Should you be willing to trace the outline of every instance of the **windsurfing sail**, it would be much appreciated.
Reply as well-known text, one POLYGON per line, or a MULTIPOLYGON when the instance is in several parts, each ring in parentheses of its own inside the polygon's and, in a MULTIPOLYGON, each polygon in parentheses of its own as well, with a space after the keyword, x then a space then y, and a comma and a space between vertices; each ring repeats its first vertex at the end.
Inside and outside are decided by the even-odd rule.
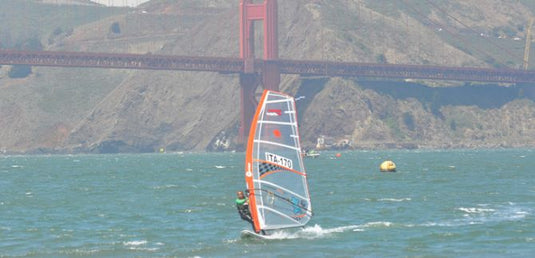
POLYGON ((249 197, 249 204, 254 225, 256 231, 265 230, 270 230, 303 226, 311 219, 312 211, 306 173, 302 158, 296 111, 294 98, 282 93, 265 90, 258 105, 251 127, 247 147, 245 169, 245 176, 249 197))

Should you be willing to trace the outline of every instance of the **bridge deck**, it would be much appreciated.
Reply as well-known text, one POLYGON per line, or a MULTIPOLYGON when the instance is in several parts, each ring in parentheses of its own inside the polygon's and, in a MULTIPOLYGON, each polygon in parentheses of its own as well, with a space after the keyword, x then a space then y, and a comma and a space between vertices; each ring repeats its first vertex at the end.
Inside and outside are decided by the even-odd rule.
MULTIPOLYGON (((446 80, 507 83, 535 82, 535 71, 530 71, 510 69, 497 69, 437 66, 382 64, 318 61, 276 60, 271 61, 255 60, 255 71, 261 73, 264 63, 275 63, 282 74, 294 74, 318 76, 365 77, 376 77, 414 79, 446 80)), ((227 73, 240 73, 244 70, 243 60, 239 58, 221 57, 170 56, 146 54, 124 54, 73 52, 33 51, 0 50, 0 64, 8 65, 23 64, 37 66, 81 67, 131 69, 173 70, 194 71, 203 71, 227 73)))

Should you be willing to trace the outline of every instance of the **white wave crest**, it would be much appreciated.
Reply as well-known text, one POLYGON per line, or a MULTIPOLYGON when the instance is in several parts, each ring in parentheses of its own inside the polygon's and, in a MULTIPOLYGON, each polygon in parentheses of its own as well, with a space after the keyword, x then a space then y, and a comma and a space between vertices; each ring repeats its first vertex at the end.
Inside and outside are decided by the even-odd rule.
POLYGON ((394 224, 392 222, 384 221, 380 221, 376 222, 369 222, 363 225, 362 228, 368 228, 375 227, 373 228, 382 227, 390 227, 394 224))
POLYGON ((153 189, 156 190, 162 190, 175 188, 179 188, 180 186, 172 184, 168 184, 166 185, 158 186, 154 186, 153 189))
POLYGON ((461 208, 457 208, 457 210, 463 211, 463 212, 471 214, 480 214, 484 213, 495 212, 495 209, 485 208, 469 207, 471 208, 459 207, 461 208))
POLYGON ((411 201, 413 199, 409 198, 398 198, 400 199, 392 198, 380 198, 382 199, 378 199, 378 201, 395 202, 411 201))
POLYGON ((135 246, 146 245, 148 242, 145 240, 133 240, 135 241, 131 241, 123 242, 123 245, 128 246, 135 246))
MULTIPOLYGON (((152 247, 149 245, 147 240, 132 240, 134 241, 129 241, 123 242, 123 245, 129 249, 129 250, 142 251, 146 251, 153 252, 159 250, 159 248, 157 247, 152 247)), ((163 243, 159 242, 154 245, 160 246, 164 244, 163 243)))
POLYGON ((438 222, 429 222, 421 224, 421 226, 430 227, 436 226, 443 227, 452 227, 468 225, 474 225, 483 224, 491 222, 496 222, 520 220, 524 219, 532 214, 532 209, 518 206, 513 203, 509 203, 506 205, 497 205, 490 209, 487 204, 480 204, 479 207, 461 207, 455 209, 463 212, 463 218, 452 219, 438 222))

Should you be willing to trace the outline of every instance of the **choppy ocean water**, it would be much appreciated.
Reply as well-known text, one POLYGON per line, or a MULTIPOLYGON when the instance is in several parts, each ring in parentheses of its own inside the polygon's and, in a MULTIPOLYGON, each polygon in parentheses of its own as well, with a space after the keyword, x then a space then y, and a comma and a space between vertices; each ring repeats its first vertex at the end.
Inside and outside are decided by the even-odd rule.
POLYGON ((165 256, 192 257, 251 256, 255 257, 307 255, 316 257, 327 256, 360 256, 519 257, 535 257, 535 149, 515 149, 510 150, 384 151, 358 151, 344 152, 337 158, 334 152, 325 152, 317 159, 306 159, 314 216, 307 227, 294 231, 276 232, 273 240, 240 239, 240 231, 250 227, 240 219, 234 206, 235 191, 244 189, 243 170, 244 153, 186 153, 52 156, 0 156, 0 256, 51 256, 55 257, 88 256, 165 256), (393 159, 399 170, 395 173, 380 173, 378 167, 384 159, 393 159))

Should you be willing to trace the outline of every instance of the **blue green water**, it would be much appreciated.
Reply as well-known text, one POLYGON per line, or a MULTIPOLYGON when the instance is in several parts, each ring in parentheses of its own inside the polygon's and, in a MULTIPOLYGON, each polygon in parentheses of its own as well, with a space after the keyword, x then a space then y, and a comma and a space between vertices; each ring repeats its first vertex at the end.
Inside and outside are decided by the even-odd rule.
POLYGON ((402 256, 476 257, 490 256, 529 257, 535 256, 535 150, 531 149, 512 150, 394 151, 362 151, 342 152, 338 159, 333 152, 325 152, 318 158, 305 160, 315 216, 306 228, 291 232, 277 232, 274 240, 240 239, 240 231, 250 226, 240 219, 234 206, 235 191, 244 188, 243 171, 244 153, 181 154, 37 156, 0 156, 0 256, 51 256, 55 257, 90 256, 174 256, 183 257, 246 256, 261 257, 272 256, 293 257, 297 255, 319 256, 371 256, 375 257, 402 256), (395 173, 380 173, 378 167, 384 159, 393 159, 399 170, 395 173))

